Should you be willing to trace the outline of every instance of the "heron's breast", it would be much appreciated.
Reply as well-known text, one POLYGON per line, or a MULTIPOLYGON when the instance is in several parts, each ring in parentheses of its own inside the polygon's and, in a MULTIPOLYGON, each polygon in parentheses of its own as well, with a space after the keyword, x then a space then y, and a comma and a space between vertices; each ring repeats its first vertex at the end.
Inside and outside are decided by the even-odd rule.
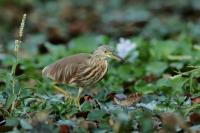
POLYGON ((107 71, 108 65, 107 61, 105 61, 100 65, 96 67, 100 70, 94 75, 94 79, 93 82, 95 83, 99 81, 103 78, 107 71))
POLYGON ((73 78, 73 83, 75 83, 81 86, 86 86, 91 85, 96 83, 103 78, 103 77, 106 73, 107 71, 108 65, 107 61, 101 61, 97 63, 96 64, 98 65, 88 66, 83 66, 80 68, 78 73, 77 74, 76 78, 73 78))

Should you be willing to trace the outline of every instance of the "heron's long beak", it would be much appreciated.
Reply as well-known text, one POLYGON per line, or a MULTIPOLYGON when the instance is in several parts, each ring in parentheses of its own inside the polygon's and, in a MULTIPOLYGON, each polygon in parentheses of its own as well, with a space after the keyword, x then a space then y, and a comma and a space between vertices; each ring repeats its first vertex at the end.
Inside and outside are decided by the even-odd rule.
POLYGON ((123 62, 124 60, 124 59, 117 55, 111 52, 111 53, 108 54, 108 58, 109 57, 118 61, 123 62))

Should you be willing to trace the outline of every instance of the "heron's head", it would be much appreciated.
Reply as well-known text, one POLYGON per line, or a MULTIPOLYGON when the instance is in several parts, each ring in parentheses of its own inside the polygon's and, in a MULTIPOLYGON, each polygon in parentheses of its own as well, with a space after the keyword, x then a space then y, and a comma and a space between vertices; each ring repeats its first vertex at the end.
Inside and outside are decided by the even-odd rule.
POLYGON ((114 53, 112 49, 109 47, 105 45, 103 45, 99 47, 95 50, 94 54, 97 56, 99 56, 99 57, 104 59, 111 58, 119 61, 123 61, 123 59, 114 53))

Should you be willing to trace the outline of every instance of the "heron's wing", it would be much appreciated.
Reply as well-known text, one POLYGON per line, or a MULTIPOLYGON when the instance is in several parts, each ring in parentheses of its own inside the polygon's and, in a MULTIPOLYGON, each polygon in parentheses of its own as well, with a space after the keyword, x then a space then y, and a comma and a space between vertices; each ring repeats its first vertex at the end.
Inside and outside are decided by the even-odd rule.
POLYGON ((77 72, 80 65, 86 64, 88 59, 92 56, 89 54, 81 53, 83 54, 77 54, 72 56, 66 57, 57 61, 54 63, 47 66, 42 70, 42 74, 47 77, 50 78, 55 81, 59 83, 69 83, 70 79, 73 78, 74 74, 75 76, 77 72))

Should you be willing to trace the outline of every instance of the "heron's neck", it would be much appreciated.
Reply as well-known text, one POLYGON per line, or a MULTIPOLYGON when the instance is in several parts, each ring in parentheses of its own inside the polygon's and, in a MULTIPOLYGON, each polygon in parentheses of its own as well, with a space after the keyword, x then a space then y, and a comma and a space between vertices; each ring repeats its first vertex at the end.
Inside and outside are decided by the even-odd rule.
POLYGON ((100 63, 98 62, 103 62, 107 63, 107 62, 106 58, 103 57, 95 54, 93 55, 92 55, 89 61, 89 64, 93 65, 97 65, 100 63))

